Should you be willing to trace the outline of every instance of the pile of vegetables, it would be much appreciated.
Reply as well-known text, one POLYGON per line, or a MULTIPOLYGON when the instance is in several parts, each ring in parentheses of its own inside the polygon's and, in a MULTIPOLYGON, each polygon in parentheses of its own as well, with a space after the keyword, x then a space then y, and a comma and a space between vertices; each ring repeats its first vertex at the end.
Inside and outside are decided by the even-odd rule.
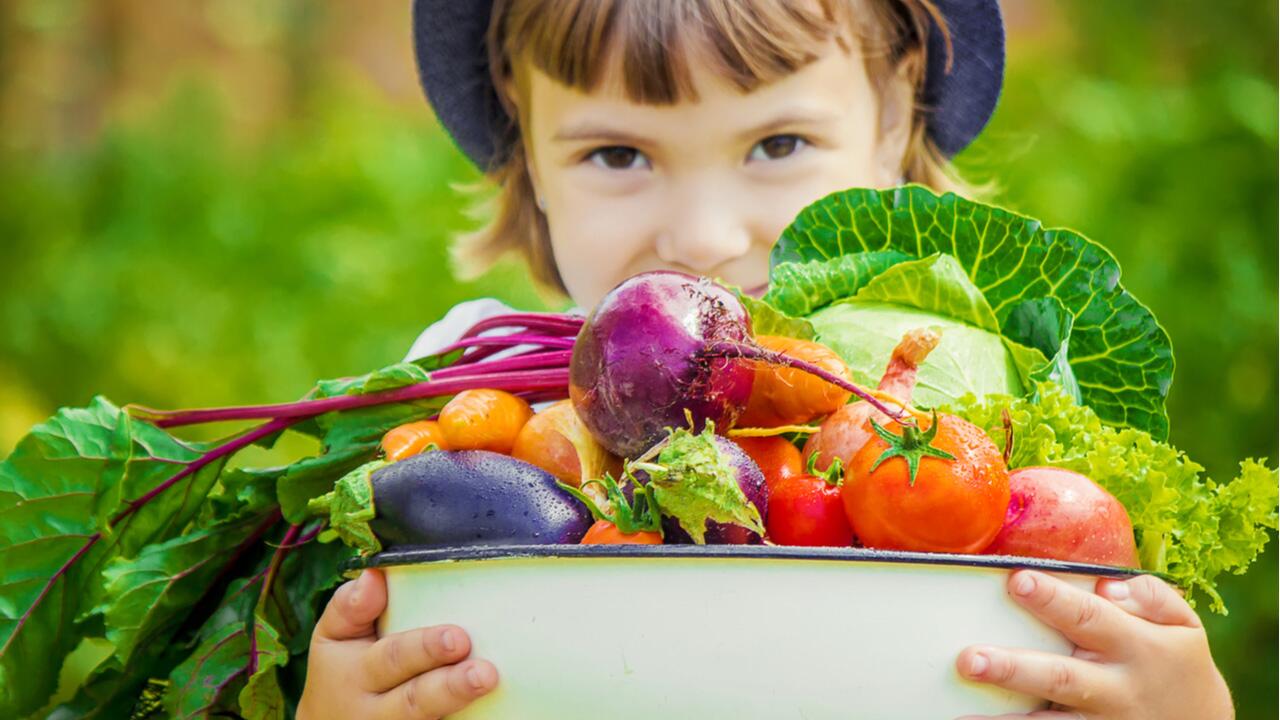
POLYGON ((1244 572, 1277 522, 1277 474, 1260 461, 1245 460, 1235 481, 1218 484, 1168 443, 1164 401, 1174 373, 1170 339, 1148 311, 1120 285, 1119 267, 1101 245, 1001 209, 911 186, 888 191, 851 190, 829 196, 804 211, 772 250, 769 291, 758 300, 712 281, 669 272, 646 273, 622 283, 587 317, 518 313, 483 321, 436 356, 318 385, 297 403, 173 412, 114 405, 104 398, 59 413, 30 432, 0 469, 0 716, 21 718, 46 708, 68 654, 106 647, 106 657, 56 712, 59 717, 193 717, 224 711, 251 718, 285 716, 300 694, 311 627, 348 559, 397 545, 616 543, 767 543, 1023 555, 1157 570, 1224 613, 1214 582, 1224 572, 1244 572), (250 445, 270 446, 286 431, 319 439, 323 452, 282 467, 250 468, 230 462, 250 445), (253 423, 219 442, 185 442, 173 429, 211 422, 253 423))

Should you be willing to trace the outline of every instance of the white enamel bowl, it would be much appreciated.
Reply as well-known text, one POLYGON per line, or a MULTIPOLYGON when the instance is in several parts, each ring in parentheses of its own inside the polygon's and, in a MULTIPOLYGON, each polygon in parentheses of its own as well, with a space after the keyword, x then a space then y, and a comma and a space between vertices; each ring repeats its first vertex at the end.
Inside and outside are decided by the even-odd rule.
POLYGON ((499 688, 454 718, 505 720, 805 719, 938 720, 965 714, 998 714, 1034 710, 1039 701, 961 680, 954 659, 967 644, 982 643, 1069 653, 1071 644, 1014 604, 1004 589, 1010 568, 1033 567, 1055 573, 1082 588, 1092 589, 1098 576, 1127 577, 1132 571, 1024 558, 756 546, 561 546, 397 548, 373 557, 366 565, 385 569, 390 603, 379 624, 383 634, 443 623, 455 623, 470 632, 474 655, 492 660, 500 672, 499 688))

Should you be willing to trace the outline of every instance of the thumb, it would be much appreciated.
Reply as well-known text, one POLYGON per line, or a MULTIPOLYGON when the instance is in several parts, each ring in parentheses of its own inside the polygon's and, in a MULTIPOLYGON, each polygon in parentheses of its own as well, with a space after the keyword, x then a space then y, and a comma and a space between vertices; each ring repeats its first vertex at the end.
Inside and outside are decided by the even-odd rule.
POLYGON ((385 579, 379 570, 364 570, 356 580, 345 582, 335 593, 330 600, 315 629, 314 640, 342 641, 377 637, 374 622, 385 609, 387 602, 385 579))
POLYGON ((1151 575, 1141 575, 1125 581, 1100 579, 1096 588, 1097 593, 1122 609, 1133 615, 1157 624, 1198 628, 1202 626, 1200 619, 1182 596, 1172 586, 1151 575))

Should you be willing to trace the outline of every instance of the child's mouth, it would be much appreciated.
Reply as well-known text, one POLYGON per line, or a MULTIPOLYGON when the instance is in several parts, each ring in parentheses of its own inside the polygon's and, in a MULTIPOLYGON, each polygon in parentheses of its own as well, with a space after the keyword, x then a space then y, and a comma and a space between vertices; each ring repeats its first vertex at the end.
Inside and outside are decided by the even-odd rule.
POLYGON ((745 293, 751 297, 758 298, 762 297, 767 291, 769 287, 768 283, 765 283, 745 290, 745 293))

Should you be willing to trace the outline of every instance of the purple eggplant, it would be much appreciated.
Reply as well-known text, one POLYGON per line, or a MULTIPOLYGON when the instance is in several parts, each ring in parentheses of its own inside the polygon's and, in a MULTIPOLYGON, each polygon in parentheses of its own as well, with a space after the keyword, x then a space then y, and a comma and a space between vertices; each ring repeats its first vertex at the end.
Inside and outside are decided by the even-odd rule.
POLYGON ((646 455, 654 458, 629 463, 628 468, 637 482, 651 486, 662 517, 664 543, 757 544, 761 542, 768 510, 768 489, 762 472, 752 459, 736 444, 714 433, 714 428, 708 428, 699 434, 678 428, 646 455))
POLYGON ((370 474, 376 517, 368 525, 385 545, 477 545, 578 543, 594 520, 588 509, 557 485, 556 478, 529 463, 489 451, 435 451, 430 451, 383 467, 370 474))

